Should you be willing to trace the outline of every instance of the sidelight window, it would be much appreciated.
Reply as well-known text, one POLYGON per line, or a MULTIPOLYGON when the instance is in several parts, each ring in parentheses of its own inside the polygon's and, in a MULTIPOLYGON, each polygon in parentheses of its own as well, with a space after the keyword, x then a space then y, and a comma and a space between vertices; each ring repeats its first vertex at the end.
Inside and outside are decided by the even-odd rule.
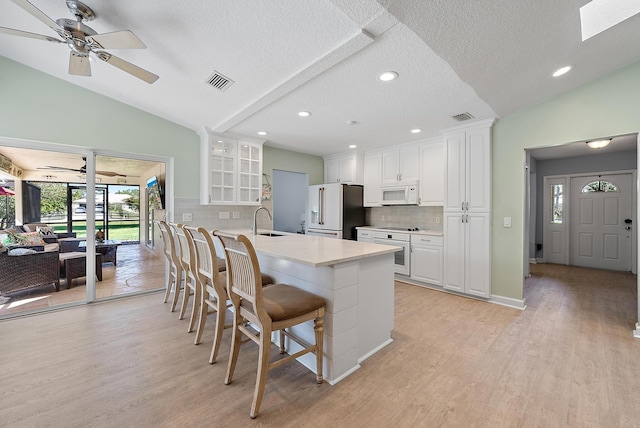
POLYGON ((551 187, 552 202, 551 204, 552 208, 551 223, 554 224, 563 224, 564 204, 564 184, 552 184, 551 187))

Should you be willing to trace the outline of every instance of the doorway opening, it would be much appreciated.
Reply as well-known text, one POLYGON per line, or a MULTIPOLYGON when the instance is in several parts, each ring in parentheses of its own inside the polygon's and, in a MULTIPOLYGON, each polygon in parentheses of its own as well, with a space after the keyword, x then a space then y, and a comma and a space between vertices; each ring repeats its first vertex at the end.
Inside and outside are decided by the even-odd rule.
POLYGON ((525 233, 525 272, 528 272, 528 263, 544 262, 637 272, 637 233, 632 229, 636 219, 637 203, 636 173, 637 169, 637 134, 631 134, 611 138, 610 146, 596 151, 590 148, 583 141, 559 146, 527 150, 526 155, 527 190, 525 204, 527 229, 525 233), (602 188, 604 182, 619 183, 618 192, 608 191, 614 188, 602 188))
MULTIPOLYGON (((117 297, 154 291, 164 286, 164 260, 161 252, 150 250, 145 245, 148 232, 140 223, 148 214, 147 207, 139 203, 146 198, 145 178, 155 175, 162 178, 163 182, 169 184, 170 159, 155 156, 131 155, 107 152, 93 152, 83 148, 52 145, 46 143, 17 141, 5 137, 0 144, 0 155, 12 165, 11 170, 0 176, 15 195, 10 196, 9 212, 14 226, 22 228, 29 223, 52 235, 43 247, 59 256, 51 262, 51 270, 60 275, 51 281, 0 291, 0 319, 52 310, 117 297), (104 233, 103 240, 93 239, 97 232, 104 233), (71 281, 67 273, 73 271, 71 281), (49 199, 45 206, 40 202, 49 199), (59 277, 60 287, 55 286, 59 277)), ((44 263, 37 263, 29 269, 43 268, 44 263)))
POLYGON ((308 174, 273 169, 273 229, 279 231, 295 233, 305 233, 306 210, 308 195, 309 181, 308 174))

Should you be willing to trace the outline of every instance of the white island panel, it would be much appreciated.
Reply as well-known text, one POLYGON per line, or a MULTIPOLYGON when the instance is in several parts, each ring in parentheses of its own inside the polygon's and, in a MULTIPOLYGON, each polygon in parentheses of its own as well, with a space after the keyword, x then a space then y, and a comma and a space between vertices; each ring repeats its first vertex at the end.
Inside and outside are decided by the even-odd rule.
MULTIPOLYGON (((376 244, 301 235, 289 235, 272 237, 254 236, 248 231, 234 231, 246 235, 253 243, 257 253, 262 271, 272 276, 277 282, 291 285, 323 297, 327 302, 324 321, 324 359, 323 374, 326 381, 333 385, 359 368, 359 363, 391 342, 394 306, 393 292, 394 286, 393 260, 396 247, 376 244)), ((293 333, 310 343, 314 343, 313 322, 309 321, 292 329, 293 333)), ((313 354, 307 354, 297 359, 315 373, 315 358, 313 354)), ((286 346, 289 353, 294 353, 302 349, 295 343, 287 340, 286 346)), ((277 334, 273 335, 277 344, 277 334)))
MULTIPOLYGON (((298 264, 290 260, 282 260, 262 253, 257 248, 261 270, 274 277, 277 282, 292 285, 323 297, 327 302, 325 315, 324 356, 323 372, 326 381, 331 384, 336 383, 360 367, 359 363, 391 342, 391 331, 393 327, 393 252, 329 266, 314 266, 298 264)), ((291 329, 293 333, 310 343, 314 342, 313 323, 309 322, 291 329)), ((315 357, 310 353, 297 359, 311 370, 315 372, 315 357)), ((294 353, 301 349, 296 343, 287 341, 288 353, 294 353)))

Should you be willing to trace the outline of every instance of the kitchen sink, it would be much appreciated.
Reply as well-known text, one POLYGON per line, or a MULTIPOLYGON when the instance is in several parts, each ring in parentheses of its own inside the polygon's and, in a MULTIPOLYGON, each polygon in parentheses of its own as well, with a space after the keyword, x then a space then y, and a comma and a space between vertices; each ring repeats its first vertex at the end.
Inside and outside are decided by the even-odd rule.
POLYGON ((277 237, 284 236, 284 235, 268 232, 264 233, 260 233, 257 235, 272 237, 277 237))

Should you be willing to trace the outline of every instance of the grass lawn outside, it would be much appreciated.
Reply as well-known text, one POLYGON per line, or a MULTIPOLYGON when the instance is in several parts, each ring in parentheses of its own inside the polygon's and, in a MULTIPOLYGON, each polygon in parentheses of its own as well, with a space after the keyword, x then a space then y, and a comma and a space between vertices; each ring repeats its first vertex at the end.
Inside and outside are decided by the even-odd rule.
MULTIPOLYGON (((137 221, 112 220, 108 222, 109 226, 109 230, 104 232, 108 233, 107 239, 114 239, 114 240, 139 242, 140 238, 140 231, 139 222, 137 221)), ((73 221, 73 232, 76 232, 76 237, 86 237, 86 222, 82 221, 73 221)), ((67 232, 67 224, 49 224, 54 228, 54 232, 67 232)), ((97 223, 97 228, 102 228, 102 222, 97 223)))

